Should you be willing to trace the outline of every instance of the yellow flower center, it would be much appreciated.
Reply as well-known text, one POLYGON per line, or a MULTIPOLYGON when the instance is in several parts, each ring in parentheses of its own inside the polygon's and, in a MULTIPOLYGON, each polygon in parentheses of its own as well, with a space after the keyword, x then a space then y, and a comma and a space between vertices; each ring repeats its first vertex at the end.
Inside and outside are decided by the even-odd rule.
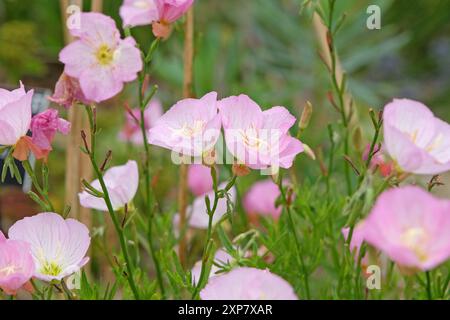
POLYGON ((424 250, 423 245, 427 238, 427 235, 424 229, 419 227, 414 227, 406 230, 401 236, 401 240, 403 244, 415 253, 418 258, 422 261, 426 261, 427 257, 426 250, 424 250))
POLYGON ((114 53, 113 50, 106 45, 101 45, 98 49, 96 53, 96 57, 99 64, 105 66, 111 64, 111 61, 112 63, 114 57, 114 53))
POLYGON ((41 274, 52 276, 57 276, 62 272, 62 268, 56 263, 52 261, 53 262, 45 262, 42 267, 40 271, 41 274))
POLYGON ((264 140, 260 138, 257 130, 252 126, 244 130, 240 130, 240 133, 243 140, 244 144, 248 147, 256 149, 260 149, 262 147, 266 147, 267 149, 269 145, 268 145, 267 141, 264 140))
POLYGON ((197 120, 192 124, 194 125, 190 126, 186 123, 184 123, 182 127, 178 129, 174 129, 175 134, 186 137, 190 138, 199 134, 203 132, 205 125, 205 121, 201 120, 197 120))
POLYGON ((5 276, 5 277, 10 275, 19 270, 19 268, 13 265, 9 266, 7 266, 1 269, 0 270, 0 276, 5 276))

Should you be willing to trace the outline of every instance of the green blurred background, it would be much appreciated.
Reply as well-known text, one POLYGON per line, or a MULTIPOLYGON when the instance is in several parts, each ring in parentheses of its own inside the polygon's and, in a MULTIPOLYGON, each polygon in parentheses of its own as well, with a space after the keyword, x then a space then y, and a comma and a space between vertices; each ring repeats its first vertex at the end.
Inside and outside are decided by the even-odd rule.
MULTIPOLYGON (((313 123, 302 139, 315 149, 320 146, 327 150, 327 124, 338 120, 338 115, 326 100, 326 93, 330 90, 329 77, 317 54, 318 46, 311 16, 306 12, 300 15, 299 11, 302 0, 196 0, 195 75, 195 95, 200 96, 215 89, 222 98, 232 94, 246 93, 263 106, 285 105, 298 117, 307 99, 315 105, 313 123)), ((369 106, 378 109, 395 97, 406 97, 422 101, 446 121, 450 119, 450 0, 338 0, 338 14, 346 13, 347 19, 337 37, 339 55, 349 78, 349 89, 354 97, 365 135, 369 137, 371 133, 367 112, 369 106), (379 5, 382 13, 381 30, 366 29, 367 7, 371 4, 379 5)), ((15 87, 20 79, 29 87, 53 88, 62 70, 57 54, 63 46, 63 32, 59 0, 0 0, 0 86, 15 87)), ((158 96, 166 109, 181 98, 183 71, 182 57, 183 47, 182 23, 180 23, 169 40, 161 45, 154 62, 152 82, 159 84, 158 96)), ((134 105, 136 88, 132 83, 121 95, 105 103, 100 109, 106 116, 100 116, 102 131, 102 148, 114 148, 114 163, 123 162, 129 156, 127 146, 116 142, 117 132, 124 120, 123 103, 127 101, 134 105)), ((166 155, 155 148, 154 170, 162 173, 160 194, 171 192, 177 172, 162 165, 166 155)), ((64 173, 64 140, 60 139, 51 158, 52 177, 63 185, 64 173)), ((145 49, 152 39, 151 30, 149 26, 133 29, 133 34, 145 49)), ((120 27, 121 23, 118 13, 122 0, 104 0, 104 12, 116 19, 120 27)), ((307 175, 317 175, 318 169, 303 173, 307 175)), ((63 193, 63 187, 55 191, 57 197, 63 193)), ((85 1, 85 10, 90 9, 90 1, 85 1)))

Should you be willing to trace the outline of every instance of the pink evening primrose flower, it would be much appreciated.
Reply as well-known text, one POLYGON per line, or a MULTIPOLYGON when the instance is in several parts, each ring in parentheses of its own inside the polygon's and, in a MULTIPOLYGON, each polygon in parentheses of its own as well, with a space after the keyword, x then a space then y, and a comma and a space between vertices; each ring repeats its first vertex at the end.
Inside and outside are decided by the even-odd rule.
POLYGON ((78 79, 83 93, 86 98, 95 102, 100 102, 111 98, 119 93, 123 89, 124 83, 134 81, 137 77, 137 73, 142 70, 143 65, 140 52, 136 47, 136 41, 131 37, 122 39, 113 19, 100 13, 81 13, 81 28, 75 28, 70 30, 71 34, 78 39, 67 46, 61 51, 59 57, 61 62, 65 64, 64 72, 69 76, 78 79))
MULTIPOLYGON (((208 229, 209 218, 207 213, 207 209, 205 201, 205 196, 208 196, 212 204, 214 200, 214 191, 210 191, 210 192, 202 196, 197 197, 194 201, 192 205, 188 206, 186 211, 188 216, 188 223, 190 227, 200 229, 208 229)), ((228 211, 227 198, 220 198, 215 213, 213 217, 213 226, 222 219, 222 218, 228 211)), ((235 204, 236 198, 236 191, 235 186, 229 190, 229 197, 231 202, 235 204)), ((177 213, 174 218, 174 224, 178 226, 179 220, 179 214, 177 213)), ((227 183, 223 183, 218 186, 219 190, 226 187, 227 183)))
POLYGON ((436 198, 418 187, 408 186, 389 190, 383 193, 378 199, 372 211, 363 224, 363 236, 365 241, 385 253, 400 266, 415 269, 430 270, 447 260, 450 256, 450 201, 436 198))
POLYGON ((281 206, 276 207, 276 201, 280 195, 280 191, 277 184, 271 179, 266 179, 268 180, 259 181, 254 184, 250 189, 245 196, 243 203, 245 209, 248 214, 253 215, 257 215, 270 216, 275 219, 277 219, 280 217, 282 210, 281 206))
POLYGON ((193 5, 194 0, 154 0, 158 11, 158 21, 162 23, 169 24, 173 23, 184 15, 189 9, 193 5))
POLYGON ((149 143, 155 145, 165 148, 184 155, 199 157, 208 151, 213 149, 220 135, 221 122, 217 107, 217 92, 212 92, 199 99, 185 99, 178 102, 157 121, 154 127, 149 130, 149 143))
POLYGON ((31 251, 36 267, 34 277, 44 281, 60 280, 77 272, 90 260, 85 256, 90 244, 90 238, 88 229, 85 225, 73 219, 64 220, 61 216, 55 213, 41 213, 34 216, 25 218, 15 223, 9 230, 9 238, 26 242, 31 245, 31 251))
POLYGON ((27 242, 6 239, 0 230, 0 287, 6 294, 13 295, 29 281, 35 272, 35 266, 31 252, 30 246, 27 242))
MULTIPOLYGON (((234 259, 229 253, 222 249, 219 249, 216 253, 214 257, 214 264, 211 266, 210 273, 208 278, 211 278, 217 276, 220 269, 216 264, 222 265, 231 263, 235 260, 234 259)), ((200 278, 202 266, 202 261, 198 261, 191 270, 192 282, 195 285, 200 278)))
POLYGON ((51 101, 66 108, 66 109, 71 107, 78 102, 89 106, 92 102, 87 99, 84 95, 82 91, 78 80, 69 76, 63 72, 55 86, 55 91, 53 96, 47 98, 51 101))
POLYGON ((132 27, 152 24, 154 22, 159 20, 159 14, 158 9, 156 5, 155 0, 124 0, 122 5, 120 8, 120 15, 123 21, 123 25, 132 27))
POLYGON ((51 144, 57 132, 67 135, 70 131, 71 125, 68 121, 58 117, 58 111, 54 109, 50 109, 38 114, 32 118, 31 124, 32 138, 32 142, 42 150, 51 151, 52 149, 51 144))
POLYGON ((22 82, 20 88, 12 91, 5 90, 0 88, 0 146, 9 146, 14 148, 13 156, 19 161, 23 161, 28 158, 30 151, 34 153, 37 159, 42 159, 47 154, 34 144, 31 139, 27 134, 30 128, 32 113, 32 104, 33 90, 26 92, 22 82))
MULTIPOLYGON (((364 239, 363 228, 364 222, 360 222, 360 223, 356 225, 353 231, 352 237, 350 245, 350 250, 353 255, 354 253, 354 258, 357 263, 358 260, 361 247, 363 245, 364 239)), ((364 267, 368 266, 369 258, 367 253, 364 257, 362 257, 361 263, 363 267, 364 267)), ((347 241, 350 230, 350 228, 343 228, 342 231, 345 240, 347 241)))
POLYGON ((384 121, 384 136, 386 149, 390 155, 401 169, 406 172, 418 174, 428 174, 432 175, 442 173, 450 170, 450 125, 434 116, 434 115, 426 106, 419 102, 406 99, 395 99, 385 106, 383 115, 384 121))
POLYGON ((188 186, 192 193, 196 196, 200 196, 205 194, 213 190, 213 181, 211 175, 211 168, 200 164, 194 164, 189 166, 188 171, 188 186))
POLYGON ((301 142, 289 135, 288 130, 292 127, 296 120, 285 107, 274 107, 268 110, 264 111, 252 100, 246 95, 239 96, 233 96, 219 101, 218 105, 222 119, 227 147, 230 152, 239 162, 244 164, 253 169, 265 169, 271 167, 276 168, 280 167, 285 168, 290 168, 296 155, 303 152, 303 146, 301 142))
MULTIPOLYGON (((136 120, 141 120, 140 109, 136 108, 131 111, 133 116, 126 112, 126 122, 123 128, 119 134, 119 139, 123 141, 127 141, 132 143, 136 145, 143 145, 143 140, 142 131, 140 125, 136 120)), ((161 117, 163 113, 163 109, 161 103, 157 100, 152 100, 148 105, 144 112, 144 122, 148 137, 148 130, 154 126, 157 120, 161 117)))
MULTIPOLYGON (((138 189, 139 179, 138 166, 135 161, 128 161, 125 165, 113 167, 107 170, 103 177, 108 190, 113 209, 116 211, 122 209, 126 205, 131 203, 138 189)), ((101 211, 109 211, 103 198, 99 198, 92 195, 85 191, 78 194, 81 206, 101 211)), ((101 192, 102 190, 99 180, 95 180, 90 184, 93 188, 101 192)))
POLYGON ((272 273, 267 270, 263 270, 254 268, 242 267, 233 270, 228 273, 216 276, 210 279, 205 288, 200 293, 201 300, 299 300, 291 285, 285 280, 279 276, 272 273))

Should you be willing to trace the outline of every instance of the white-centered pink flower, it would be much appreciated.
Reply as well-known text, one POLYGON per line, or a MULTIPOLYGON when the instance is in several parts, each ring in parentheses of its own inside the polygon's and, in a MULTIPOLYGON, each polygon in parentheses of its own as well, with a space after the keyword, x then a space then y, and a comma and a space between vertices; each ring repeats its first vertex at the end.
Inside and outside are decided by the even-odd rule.
POLYGON ((385 106, 383 114, 384 122, 384 135, 385 145, 389 155, 393 158, 400 169, 406 172, 418 174, 438 174, 450 170, 450 125, 434 116, 434 114, 423 104, 419 102, 407 99, 395 99, 385 106))
POLYGON ((136 47, 136 42, 131 36, 121 40, 120 33, 113 19, 100 13, 82 13, 80 18, 81 22, 80 28, 74 28, 70 30, 71 34, 78 39, 65 47, 60 53, 60 61, 65 64, 64 72, 69 76, 78 79, 82 92, 87 99, 92 101, 99 102, 106 100, 113 97, 123 90, 124 83, 134 81, 137 77, 137 73, 142 70, 143 65, 140 51, 136 47))
POLYGON ((432 269, 450 258, 450 201, 436 198, 418 187, 408 186, 388 190, 379 197, 372 211, 365 221, 362 228, 362 235, 365 241, 383 252, 399 265, 413 269, 428 270, 432 269))
POLYGON ((293 288, 288 282, 279 276, 274 274, 267 270, 244 267, 240 267, 225 274, 219 275, 211 278, 205 288, 200 293, 201 300, 298 300, 293 288))
MULTIPOLYGON (((106 187, 108 191, 112 206, 115 211, 119 210, 131 203, 137 191, 139 183, 139 175, 137 161, 128 161, 125 165, 113 167, 106 171, 103 177, 106 187)), ((96 197, 86 191, 84 191, 78 194, 81 206, 94 209, 101 211, 108 211, 108 208, 104 199, 102 198, 96 197)), ((92 187, 102 193, 102 189, 99 180, 95 180, 91 184, 92 187)))
POLYGON ((194 164, 189 166, 188 171, 188 186, 191 192, 196 196, 200 196, 205 194, 213 190, 213 180, 211 176, 211 168, 200 164, 194 164))
POLYGON ((29 281, 34 274, 35 270, 35 266, 31 252, 30 246, 27 242, 15 240, 6 239, 0 230, 0 288, 7 294, 13 295, 29 281))
MULTIPOLYGON (((132 114, 126 113, 126 121, 124 126, 119 135, 119 140, 130 142, 136 145, 143 145, 143 139, 142 130, 140 124, 136 120, 141 121, 141 114, 139 108, 134 108, 136 109, 131 110, 132 114)), ((152 128, 155 124, 157 120, 161 117, 163 113, 163 109, 161 103, 157 100, 152 100, 145 109, 144 114, 144 123, 148 139, 148 130, 152 128)))
POLYGON ((160 118, 159 118, 154 127, 149 130, 149 143, 155 145, 172 150, 183 155, 199 157, 208 151, 213 149, 220 135, 221 122, 217 107, 217 92, 212 92, 199 99, 185 99, 178 102, 160 118))
POLYGON ((280 167, 285 168, 290 168, 297 154, 303 152, 303 146, 300 141, 290 136, 288 131, 294 124, 296 120, 285 107, 274 107, 268 110, 264 111, 252 100, 246 95, 227 97, 217 103, 222 119, 227 147, 230 152, 239 162, 244 164, 253 169, 265 169, 271 167, 276 168, 280 167))
POLYGON ((9 230, 9 239, 21 241, 28 243, 31 247, 31 251, 36 268, 34 277, 44 281, 60 280, 79 271, 89 260, 86 254, 90 244, 90 240, 89 231, 85 225, 73 219, 64 220, 61 216, 55 213, 41 213, 34 216, 25 218, 15 223, 9 230))
MULTIPOLYGON (((210 192, 204 195, 197 197, 191 205, 187 207, 187 217, 189 226, 193 228, 202 229, 208 229, 209 218, 207 209, 205 201, 205 196, 208 196, 211 202, 212 207, 214 200, 214 191, 210 191, 210 192)), ((220 221, 223 217, 229 210, 227 197, 218 200, 218 204, 213 217, 212 224, 214 225, 220 221)), ((232 187, 228 192, 229 196, 229 200, 234 204, 236 200, 236 188, 232 187)), ((174 218, 174 224, 178 226, 179 220, 179 214, 177 213, 174 218)), ((223 183, 218 186, 219 190, 224 189, 228 183, 223 183)))

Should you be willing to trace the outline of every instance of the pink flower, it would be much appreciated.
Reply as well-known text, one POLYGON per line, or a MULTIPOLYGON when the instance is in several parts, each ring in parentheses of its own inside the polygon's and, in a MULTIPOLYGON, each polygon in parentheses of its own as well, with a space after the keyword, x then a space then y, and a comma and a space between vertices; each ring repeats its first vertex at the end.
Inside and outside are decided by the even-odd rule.
MULTIPOLYGON (((214 191, 210 191, 210 192, 204 195, 197 197, 194 201, 192 205, 188 206, 187 210, 188 220, 189 226, 193 228, 202 229, 208 229, 209 218, 207 213, 207 209, 205 201, 205 196, 208 196, 212 204, 214 200, 214 191)), ((213 217, 213 226, 222 219, 222 218, 228 211, 227 198, 221 198, 218 203, 215 213, 213 217)), ((230 200, 233 204, 236 200, 236 190, 234 187, 229 190, 230 200)), ((174 224, 178 226, 179 220, 179 214, 177 213, 174 218, 174 224)), ((218 186, 219 190, 226 187, 227 183, 223 183, 218 186)))
POLYGON ((33 143, 41 149, 50 151, 53 147, 51 145, 56 133, 59 132, 65 135, 67 135, 70 131, 71 124, 67 121, 63 119, 58 117, 58 111, 54 109, 49 109, 33 117, 31 123, 32 139, 33 143))
POLYGON ((30 246, 27 242, 6 239, 0 230, 0 287, 5 293, 13 295, 31 279, 35 271, 35 265, 31 253, 30 246))
POLYGON ((206 152, 213 149, 220 135, 221 122, 220 117, 217 111, 217 93, 212 92, 199 99, 186 99, 178 102, 157 121, 154 127, 149 130, 149 143, 155 145, 175 151, 175 152, 190 156, 201 156, 206 152))
POLYGON ((203 195, 209 192, 213 189, 213 181, 211 175, 211 168, 200 164, 189 165, 188 172, 188 184, 189 188, 194 195, 199 196, 203 195))
MULTIPOLYGON (((139 176, 137 163, 134 161, 128 161, 125 165, 113 167, 106 171, 103 177, 106 185, 113 208, 116 211, 125 207, 126 205, 131 203, 137 191, 139 182, 139 176)), ((103 198, 99 198, 92 195, 85 191, 83 191, 79 196, 81 206, 94 209, 101 211, 109 211, 103 198)), ((93 188, 101 192, 102 190, 99 180, 95 180, 90 184, 93 188)))
POLYGON ((56 84, 55 89, 54 95, 47 98, 51 101, 66 108, 69 108, 78 102, 89 106, 92 102, 87 99, 84 95, 82 91, 78 80, 67 75, 63 73, 56 84))
POLYGON ((254 184, 247 193, 244 199, 243 205, 248 214, 254 215, 257 214, 265 216, 270 216, 277 220, 280 216, 282 211, 282 207, 275 205, 276 201, 280 195, 280 192, 277 184, 270 179, 268 179, 263 181, 259 181, 254 184))
POLYGON ((211 279, 204 289, 200 293, 201 300, 298 300, 298 299, 291 285, 286 281, 280 277, 266 270, 244 267, 240 267, 225 274, 216 276, 211 279))
MULTIPOLYGON (((217 276, 220 269, 216 264, 222 265, 231 263, 235 260, 234 259, 229 253, 222 249, 219 249, 216 253, 214 259, 214 263, 216 263, 211 266, 210 273, 208 277, 209 278, 211 278, 217 276)), ((194 266, 191 271, 192 279, 192 283, 197 285, 197 281, 200 279, 202 266, 202 261, 198 261, 194 266)))
POLYGON ((31 246, 31 252, 36 266, 35 277, 44 281, 60 280, 77 272, 89 261, 89 257, 85 257, 90 244, 89 232, 86 226, 79 222, 73 219, 64 220, 61 216, 55 213, 41 213, 32 217, 25 218, 15 223, 9 230, 9 238, 13 240, 18 240, 26 242, 31 246))
POLYGON ((394 261, 401 266, 423 270, 430 270, 450 258, 450 201, 438 199, 418 187, 408 186, 385 191, 378 199, 372 211, 364 223, 362 231, 365 241, 385 253, 394 261))
POLYGON ((71 29, 71 34, 78 39, 67 46, 60 52, 59 60, 65 64, 65 68, 64 72, 69 76, 75 78, 79 81, 84 96, 89 100, 99 102, 106 100, 118 94, 123 89, 124 83, 134 81, 137 77, 137 73, 142 70, 143 65, 140 52, 136 47, 135 41, 131 36, 121 40, 119 31, 116 27, 115 22, 111 18, 99 13, 81 13, 81 28, 77 29, 71 29))
MULTIPOLYGON (((364 240, 363 228, 364 222, 360 222, 360 223, 356 225, 353 231, 352 238, 350 244, 350 250, 354 256, 355 261, 357 262, 359 258, 359 253, 364 240)), ((347 241, 350 230, 350 228, 343 228, 342 231, 345 240, 347 241)), ((369 259, 367 253, 362 259, 361 261, 363 266, 368 266, 368 263, 369 259)))
POLYGON ((401 169, 407 172, 419 174, 438 174, 450 170, 450 125, 434 116, 433 114, 426 106, 419 102, 406 99, 394 99, 394 101, 385 106, 383 115, 384 121, 384 138, 387 151, 401 169))
MULTIPOLYGON (((119 134, 119 139, 123 141, 128 141, 136 145, 143 145, 143 138, 141 128, 139 123, 137 123, 136 119, 140 121, 141 117, 139 108, 137 108, 132 111, 133 116, 126 112, 126 122, 123 129, 119 134)), ((145 127, 147 131, 154 126, 157 120, 161 117, 163 113, 163 109, 161 103, 157 100, 152 100, 147 107, 144 112, 144 121, 145 127)))
POLYGON ((123 26, 135 26, 148 25, 154 22, 159 20, 159 14, 158 9, 156 5, 156 0, 125 0, 120 8, 120 15, 123 21, 123 26))
POLYGON ((285 107, 274 107, 263 112, 260 107, 246 95, 234 96, 219 101, 218 105, 222 119, 227 147, 231 154, 236 157, 239 163, 243 163, 253 169, 265 169, 271 167, 276 168, 280 167, 285 168, 290 168, 296 155, 303 151, 303 146, 300 141, 290 136, 288 132, 289 128, 292 127, 296 120, 285 107))
POLYGON ((14 148, 13 156, 18 160, 21 161, 28 159, 30 151, 34 153, 37 159, 41 159, 45 157, 46 154, 36 146, 33 143, 27 133, 30 128, 32 112, 32 104, 33 90, 26 92, 22 82, 20 88, 12 91, 11 92, 4 89, 0 89, 0 145, 5 146, 10 146, 14 148))
POLYGON ((158 10, 158 21, 167 24, 171 24, 177 20, 187 12, 192 5, 195 0, 154 0, 158 10))

